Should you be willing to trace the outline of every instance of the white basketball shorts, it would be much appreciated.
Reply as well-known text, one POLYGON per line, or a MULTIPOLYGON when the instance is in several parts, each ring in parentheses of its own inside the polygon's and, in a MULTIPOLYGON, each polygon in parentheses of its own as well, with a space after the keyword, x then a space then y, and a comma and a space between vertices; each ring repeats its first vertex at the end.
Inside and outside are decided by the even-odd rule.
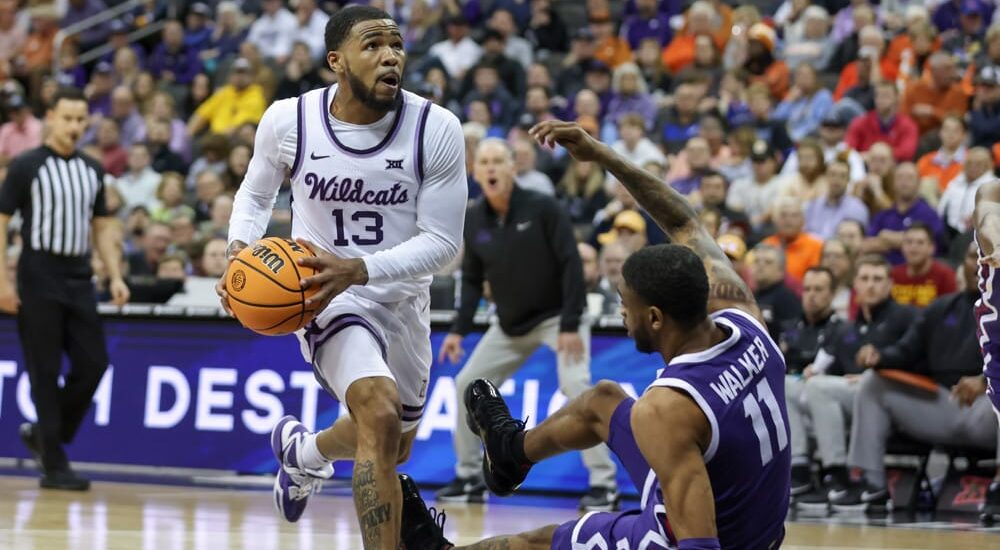
POLYGON ((312 364, 317 380, 335 398, 344 401, 349 387, 357 380, 370 377, 386 377, 395 381, 402 406, 402 431, 406 432, 416 428, 422 415, 432 361, 430 339, 429 292, 391 304, 376 302, 349 292, 344 292, 331 301, 327 308, 297 334, 305 360, 312 364))

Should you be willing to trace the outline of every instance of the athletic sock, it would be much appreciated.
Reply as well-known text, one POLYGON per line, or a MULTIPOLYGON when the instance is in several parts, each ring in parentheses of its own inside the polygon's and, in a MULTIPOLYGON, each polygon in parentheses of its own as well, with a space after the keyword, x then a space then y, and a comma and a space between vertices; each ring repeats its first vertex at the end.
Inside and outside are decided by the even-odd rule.
POLYGON ((321 470, 333 461, 324 456, 318 447, 317 440, 317 434, 313 433, 304 436, 301 446, 300 455, 302 466, 307 469, 317 470, 321 470))

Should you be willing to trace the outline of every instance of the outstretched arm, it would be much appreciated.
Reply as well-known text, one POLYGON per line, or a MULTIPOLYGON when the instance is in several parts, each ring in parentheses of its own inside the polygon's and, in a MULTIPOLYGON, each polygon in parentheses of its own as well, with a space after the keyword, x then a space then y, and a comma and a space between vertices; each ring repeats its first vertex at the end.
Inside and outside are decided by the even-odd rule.
POLYGON ((984 262, 994 267, 1000 267, 1000 249, 995 245, 1000 244, 1000 182, 991 182, 980 187, 977 192, 974 216, 976 236, 980 246, 984 262))
POLYGON ((561 144, 578 160, 595 162, 613 174, 628 190, 657 223, 669 236, 673 243, 690 248, 703 260, 710 284, 709 312, 732 307, 746 311, 763 323, 762 317, 753 296, 745 282, 738 275, 728 258, 714 240, 702 226, 696 212, 684 197, 662 181, 614 152, 611 148, 593 138, 577 124, 558 121, 547 121, 533 127, 530 134, 543 145, 561 144))

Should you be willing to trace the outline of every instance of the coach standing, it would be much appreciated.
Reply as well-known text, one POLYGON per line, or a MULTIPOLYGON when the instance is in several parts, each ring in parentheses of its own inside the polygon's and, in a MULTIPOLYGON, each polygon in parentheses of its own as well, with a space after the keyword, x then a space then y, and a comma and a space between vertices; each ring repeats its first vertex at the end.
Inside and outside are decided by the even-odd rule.
MULTIPOLYGON (((519 188, 514 181, 515 171, 512 153, 506 143, 495 138, 481 141, 474 158, 473 173, 485 196, 469 208, 466 217, 461 303, 456 322, 440 349, 439 362, 446 357, 456 364, 461 358, 463 337, 473 330, 474 313, 483 293, 483 283, 488 281, 500 321, 488 329, 456 379, 456 393, 461 400, 468 385, 477 378, 486 378, 498 386, 515 372, 540 345, 547 345, 557 353, 557 372, 560 390, 571 399, 591 388, 589 361, 590 327, 581 320, 586 294, 581 263, 569 218, 552 197, 519 188)), ((455 480, 436 494, 439 500, 481 501, 487 489, 481 475, 480 440, 467 428, 465 406, 460 406, 454 438, 457 459, 455 480)), ((588 510, 612 510, 618 505, 614 466, 604 445, 583 452, 583 459, 590 473, 590 491, 581 501, 581 507, 588 510)))
POLYGON ((41 464, 43 488, 87 490, 90 482, 71 471, 63 445, 72 441, 86 413, 108 363, 103 331, 97 312, 89 258, 91 253, 91 233, 110 276, 110 289, 113 302, 120 305, 128 301, 129 291, 118 269, 121 252, 105 202, 103 172, 98 161, 77 152, 77 144, 87 128, 89 112, 85 97, 76 89, 57 91, 46 113, 48 135, 42 146, 22 153, 11 162, 6 180, 0 190, 0 273, 6 273, 7 225, 14 212, 21 211, 23 247, 18 264, 16 290, 5 277, 0 277, 0 310, 17 315, 18 329, 39 423, 21 425, 21 439, 41 464), (61 389, 58 381, 64 349, 72 366, 61 389))

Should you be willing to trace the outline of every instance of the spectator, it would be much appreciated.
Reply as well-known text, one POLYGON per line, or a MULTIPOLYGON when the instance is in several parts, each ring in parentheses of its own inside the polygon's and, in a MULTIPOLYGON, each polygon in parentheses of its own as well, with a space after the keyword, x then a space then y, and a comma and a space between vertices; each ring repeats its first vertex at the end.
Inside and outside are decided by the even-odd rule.
POLYGON ((157 207, 151 210, 151 218, 156 221, 169 222, 179 216, 188 216, 193 220, 195 214, 194 209, 184 203, 185 192, 184 183, 184 178, 181 174, 174 172, 165 172, 162 176, 156 190, 157 207))
POLYGON ((891 206, 893 200, 894 188, 893 181, 896 164, 891 146, 883 141, 873 144, 866 154, 867 174, 859 181, 854 181, 852 193, 864 201, 870 212, 878 212, 891 206))
POLYGON ((901 250, 906 263, 893 267, 891 274, 893 281, 892 299, 901 304, 924 308, 940 296, 954 292, 956 288, 955 272, 949 267, 934 259, 935 240, 932 230, 923 223, 915 222, 904 231, 901 250))
POLYGON ((907 31, 893 39, 886 56, 894 65, 899 67, 897 79, 903 83, 922 78, 926 64, 933 52, 940 48, 940 43, 936 30, 926 17, 925 11, 923 14, 916 17, 908 17, 907 31))
POLYGON ((974 209, 976 192, 984 184, 995 180, 992 158, 988 150, 982 147, 976 147, 969 150, 966 156, 962 174, 958 176, 950 182, 942 195, 937 209, 943 220, 949 240, 959 234, 964 234, 972 227, 971 218, 974 209))
POLYGON ((186 131, 186 123, 177 116, 175 99, 168 93, 158 90, 148 102, 148 114, 152 117, 167 122, 170 130, 169 149, 180 157, 186 162, 190 161, 191 155, 191 143, 186 131))
POLYGON ((932 243, 943 244, 944 231, 942 221, 937 212, 919 194, 919 182, 915 165, 907 162, 899 165, 895 170, 894 184, 895 199, 891 207, 877 213, 873 218, 866 238, 862 247, 865 252, 883 254, 893 266, 899 266, 905 261, 901 250, 904 231, 909 227, 918 223, 930 228, 932 235, 932 243))
POLYGON ((836 238, 844 243, 847 247, 852 257, 857 257, 862 251, 862 247, 866 231, 866 227, 859 220, 848 219, 841 222, 837 227, 836 238))
POLYGON ((598 60, 594 57, 596 50, 596 43, 593 34, 588 27, 580 27, 573 34, 569 53, 563 59, 558 76, 557 90, 559 95, 568 98, 575 97, 584 87, 585 70, 598 60))
POLYGON ((764 23, 757 23, 750 27, 748 34, 748 58, 746 64, 746 68, 749 74, 749 82, 753 84, 759 82, 765 84, 770 92, 772 99, 779 99, 785 96, 789 88, 789 69, 783 60, 778 58, 775 51, 777 39, 775 31, 764 23))
POLYGON ((622 276, 621 269, 631 252, 622 242, 612 242, 602 248, 600 252, 600 280, 598 284, 598 290, 604 297, 602 309, 602 314, 608 315, 620 312, 621 300, 618 290, 622 276))
POLYGON ((730 209, 745 214, 749 219, 753 231, 759 231, 770 218, 769 211, 774 201, 779 195, 782 184, 781 178, 776 174, 778 162, 778 153, 765 140, 757 140, 753 145, 750 156, 753 166, 753 178, 734 181, 729 191, 726 203, 730 209))
POLYGON ((64 42, 59 51, 59 59, 58 68, 54 75, 58 83, 65 87, 83 88, 86 84, 87 80, 87 72, 83 65, 80 63, 78 50, 75 42, 64 42))
MULTIPOLYGON (((673 35, 670 18, 677 13, 663 12, 658 9, 657 0, 636 0, 636 13, 625 17, 621 26, 620 35, 626 40, 633 51, 638 51, 643 40, 648 39, 655 39, 660 48, 666 47, 673 35)), ((664 4, 670 5, 673 3, 665 2, 664 4)))
POLYGON ((188 135, 194 136, 207 126, 212 133, 229 134, 246 122, 258 123, 264 112, 266 104, 261 87, 251 81, 251 65, 249 61, 240 57, 232 65, 228 85, 218 90, 200 106, 188 122, 188 135))
POLYGON ((847 194, 847 190, 849 183, 849 167, 846 161, 834 160, 828 167, 826 171, 827 193, 822 197, 808 202, 806 206, 806 220, 805 230, 823 240, 833 237, 840 222, 846 219, 854 219, 868 225, 869 213, 863 202, 855 196, 847 194))
POLYGON ((709 96, 715 96, 720 86, 724 70, 720 53, 712 37, 707 35, 700 35, 695 38, 695 47, 694 58, 691 64, 684 69, 684 73, 696 75, 707 83, 709 96))
POLYGON ((896 79, 898 70, 884 55, 885 43, 883 32, 877 27, 872 24, 861 29, 859 33, 859 48, 857 58, 846 65, 840 72, 840 77, 834 93, 834 100, 839 101, 846 96, 848 91, 860 84, 868 82, 877 86, 880 82, 894 83, 896 79))
MULTIPOLYGON (((846 160, 851 168, 850 177, 852 182, 862 179, 866 173, 864 160, 861 154, 849 147, 844 140, 847 128, 852 118, 846 109, 834 107, 824 116, 819 128, 819 142, 825 162, 829 163, 842 154, 846 156, 846 160)), ((781 173, 786 176, 794 174, 798 171, 799 160, 797 151, 793 151, 784 165, 781 173)))
POLYGON ((519 63, 525 72, 532 64, 534 55, 532 46, 529 41, 519 36, 517 26, 512 13, 504 8, 499 8, 493 12, 487 24, 488 28, 499 33, 505 56, 519 63))
POLYGON ((716 212, 719 216, 719 232, 725 234, 735 234, 744 240, 749 233, 749 221, 743 213, 732 210, 726 204, 728 182, 723 174, 710 169, 701 175, 697 196, 702 211, 709 210, 716 212))
POLYGON ((847 455, 847 432, 859 386, 858 382, 862 371, 855 361, 859 349, 866 344, 885 346, 897 342, 906 330, 913 316, 912 310, 893 301, 891 297, 891 282, 888 263, 879 256, 865 256, 859 260, 853 286, 860 306, 858 319, 843 325, 824 343, 815 360, 804 372, 806 379, 804 397, 817 441, 817 446, 823 469, 823 483, 799 498, 797 505, 806 508, 819 505, 826 509, 829 491, 842 490, 848 486, 847 455))
POLYGON ((655 127, 655 139, 668 154, 677 154, 686 146, 687 140, 695 136, 698 131, 698 104, 702 96, 697 85, 691 82, 681 82, 675 90, 673 106, 661 109, 657 116, 655 127))
POLYGON ((655 144, 645 136, 645 126, 648 119, 637 113, 628 113, 621 117, 618 122, 620 139, 612 145, 612 149, 638 166, 642 166, 649 162, 655 162, 666 164, 667 159, 655 144))
POLYGON ((794 153, 796 160, 797 172, 786 176, 784 170, 782 171, 783 181, 780 195, 794 197, 804 202, 816 200, 826 195, 828 188, 826 175, 828 166, 837 160, 836 158, 827 160, 818 142, 812 139, 808 138, 802 140, 798 145, 794 153))
POLYGON ((145 64, 144 59, 144 53, 142 57, 137 53, 136 49, 141 49, 141 45, 134 48, 130 47, 123 47, 115 51, 111 60, 114 73, 117 77, 119 83, 130 88, 134 85, 145 64))
POLYGON ((829 91, 821 87, 816 69, 810 65, 804 64, 795 69, 795 83, 784 99, 776 108, 773 115, 776 119, 786 121, 790 138, 797 143, 804 138, 815 134, 827 112, 832 108, 833 104, 832 96, 829 91))
POLYGON ((978 146, 993 147, 1000 139, 1000 66, 988 66, 980 69, 976 79, 975 93, 972 104, 972 109, 969 119, 969 124, 973 145, 978 146))
MULTIPOLYGON (((128 168, 128 150, 122 146, 118 124, 113 119, 105 118, 100 121, 97 132, 97 145, 100 151, 100 161, 105 172, 117 178, 122 176, 128 168)), ((0 135, 2 135, 2 129, 0 129, 0 135)))
POLYGON ((446 20, 447 39, 432 46, 429 53, 434 56, 440 61, 451 78, 459 80, 465 76, 466 71, 478 62, 482 52, 481 48, 468 36, 469 30, 467 21, 461 16, 452 16, 446 20))
POLYGON ((553 9, 551 0, 535 0, 530 3, 532 12, 530 22, 526 32, 526 37, 538 50, 559 53, 566 52, 570 38, 566 26, 557 11, 553 9))
POLYGON ((832 307, 839 319, 845 320, 849 319, 852 296, 853 264, 851 252, 842 240, 835 238, 825 241, 822 251, 820 266, 829 270, 834 278, 834 286, 832 307))
POLYGON ((786 363, 787 373, 785 379, 786 402, 792 451, 792 497, 807 493, 813 488, 809 442, 806 429, 808 409, 804 401, 805 380, 802 372, 813 363, 822 345, 841 329, 843 322, 832 308, 836 281, 834 274, 826 267, 811 267, 804 276, 801 306, 802 314, 799 318, 788 320, 782 327, 779 341, 786 363))
MULTIPOLYGON (((687 22, 685 27, 677 33, 663 50, 661 58, 664 66, 675 74, 680 71, 694 60, 695 44, 696 37, 703 34, 714 36, 721 26, 718 12, 711 2, 703 0, 697 0, 691 5, 686 14, 687 22)), ((717 42, 717 46, 721 48, 725 46, 725 41, 717 42)))
POLYGON ((246 40, 257 47, 262 57, 275 62, 280 65, 286 61, 291 52, 292 46, 298 31, 298 21, 294 15, 284 7, 282 0, 262 0, 263 11, 257 18, 251 26, 246 40))
POLYGON ((210 217, 210 206, 214 199, 225 191, 225 186, 221 177, 216 173, 210 170, 205 170, 197 174, 196 178, 195 197, 195 208, 196 222, 207 221, 210 217))
POLYGON ((171 228, 171 238, 173 246, 182 249, 188 249, 195 241, 196 233, 193 214, 182 211, 177 213, 168 221, 171 228))
POLYGON ((573 159, 559 183, 557 195, 564 210, 569 214, 571 221, 575 224, 585 224, 589 225, 599 211, 607 204, 608 198, 604 190, 605 182, 605 175, 602 169, 594 163, 579 161, 573 159))
MULTIPOLYGON (((122 145, 127 148, 136 143, 146 139, 146 125, 136 105, 135 98, 131 90, 123 86, 118 86, 112 91, 110 117, 118 123, 120 129, 122 145)), ((94 136, 90 135, 88 142, 92 142, 94 136)))
POLYGON ((488 30, 484 35, 482 41, 483 52, 477 63, 464 77, 458 94, 465 97, 475 86, 475 75, 479 67, 485 66, 494 68, 498 75, 500 83, 514 98, 523 98, 526 90, 525 70, 518 62, 507 56, 505 52, 504 39, 503 35, 494 30, 488 30))
POLYGON ((773 204, 775 234, 767 238, 762 242, 780 248, 785 252, 786 275, 795 283, 800 283, 805 272, 808 268, 819 264, 823 241, 803 231, 805 224, 803 206, 798 200, 788 197, 781 197, 773 204))
POLYGON ((465 96, 463 102, 467 108, 474 102, 481 102, 485 104, 490 116, 490 120, 501 129, 501 135, 505 135, 514 122, 519 108, 518 103, 508 90, 502 85, 496 67, 489 65, 482 64, 475 67, 473 71, 474 81, 474 89, 465 96))
POLYGON ((12 95, 7 98, 5 104, 9 119, 0 128, 0 163, 6 164, 9 160, 28 150, 40 146, 42 142, 43 126, 42 122, 32 114, 30 107, 22 95, 12 95))
POLYGON ((156 204, 155 194, 160 181, 160 174, 153 170, 151 166, 152 160, 148 145, 142 142, 133 144, 129 149, 128 160, 128 171, 116 180, 115 185, 122 196, 125 211, 130 211, 136 206, 144 206, 148 211, 153 209, 156 204))
POLYGON ((657 110, 656 104, 648 91, 647 86, 637 65, 629 61, 620 65, 613 73, 612 94, 604 120, 608 123, 618 125, 623 117, 630 114, 638 114, 645 124, 645 129, 651 129, 656 116, 657 110))
POLYGON ((170 149, 170 144, 172 140, 171 127, 169 120, 150 117, 147 127, 148 131, 147 143, 152 159, 151 167, 158 173, 162 173, 170 171, 186 174, 188 170, 188 165, 182 158, 170 149))
POLYGON ((555 188, 550 178, 536 168, 537 152, 534 142, 527 138, 519 138, 513 142, 512 149, 513 149, 517 184, 521 189, 527 189, 550 196, 555 196, 555 188))
POLYGON ((246 175, 251 157, 251 150, 249 145, 240 143, 234 146, 230 151, 227 161, 225 179, 226 186, 231 190, 234 191, 239 187, 246 175))
POLYGON ((186 277, 186 257, 177 251, 166 255, 157 263, 156 270, 156 279, 163 279, 184 281, 186 277))
POLYGON ((212 12, 208 5, 202 2, 195 2, 188 8, 185 20, 184 44, 193 49, 200 54, 201 52, 209 47, 213 30, 211 23, 212 12))
POLYGON ((958 79, 954 60, 948 53, 938 52, 931 56, 928 62, 930 75, 930 80, 919 79, 909 84, 906 89, 900 111, 910 116, 916 123, 921 135, 939 128, 944 118, 951 115, 961 117, 966 114, 968 99, 958 79))
POLYGON ((295 41, 289 61, 284 65, 284 72, 276 90, 275 100, 297 97, 310 90, 322 87, 325 83, 320 74, 319 68, 310 52, 310 47, 305 41, 295 41))
POLYGON ((84 89, 84 93, 88 99, 88 103, 92 116, 110 116, 111 112, 111 96, 114 89, 116 88, 114 67, 105 60, 96 64, 91 75, 91 80, 84 89))
POLYGON ((243 27, 243 14, 235 1, 225 0, 219 2, 216 9, 217 17, 210 39, 209 48, 201 51, 200 57, 207 69, 214 71, 220 62, 234 57, 238 55, 241 43, 247 39, 248 30, 243 27))
POLYGON ((147 67, 155 78, 163 84, 189 86, 201 70, 202 66, 196 50, 185 45, 184 40, 183 28, 178 21, 167 21, 164 27, 162 37, 163 42, 154 49, 149 59, 147 67))
POLYGON ((609 231, 602 233, 597 236, 598 243, 603 246, 615 242, 622 244, 632 253, 647 245, 647 222, 641 214, 633 210, 624 210, 616 215, 609 231))
POLYGON ((780 248, 763 243, 754 248, 751 267, 751 275, 756 287, 755 297, 772 338, 778 339, 784 325, 797 319, 802 315, 802 309, 798 299, 785 283, 786 270, 784 253, 780 248))
POLYGON ((886 505, 889 499, 884 462, 887 441, 893 432, 901 432, 918 441, 934 445, 972 446, 992 451, 996 448, 997 419, 985 395, 967 397, 959 388, 965 384, 981 386, 982 359, 976 336, 975 303, 979 296, 977 285, 977 246, 970 245, 964 261, 966 288, 963 292, 940 297, 921 313, 898 342, 882 342, 865 345, 858 353, 859 363, 870 369, 895 368, 928 376, 938 385, 934 394, 919 393, 899 383, 888 380, 869 370, 860 380, 854 406, 848 465, 863 469, 863 481, 851 484, 846 492, 831 502, 841 505, 886 505))
POLYGON ((659 98, 670 91, 673 87, 673 79, 664 66, 661 59, 660 53, 662 49, 655 38, 646 38, 641 41, 635 55, 635 62, 639 67, 644 80, 655 97, 659 98))
POLYGON ((325 31, 329 16, 323 11, 317 8, 317 0, 298 0, 294 15, 296 23, 292 41, 292 48, 296 42, 304 42, 308 47, 311 59, 324 59, 326 54, 325 31))
POLYGON ((228 266, 228 262, 226 254, 227 243, 225 238, 219 237, 208 239, 204 246, 200 264, 200 275, 206 277, 217 279, 223 275, 226 271, 228 266))
POLYGON ((991 20, 993 16, 994 8, 991 3, 981 3, 975 0, 971 1, 963 0, 947 0, 937 6, 933 13, 932 21, 940 32, 959 29, 961 25, 961 19, 963 15, 969 16, 976 12, 981 19, 985 21, 991 20))
MULTIPOLYGON (((16 0, 3 0, 0 4, 0 64, 8 64, 19 56, 27 39, 26 28, 18 24, 17 17, 18 6, 16 0)), ((0 69, 0 77, 9 76, 11 72, 9 68, 0 69)))
POLYGON ((229 221, 232 214, 233 200, 232 196, 224 193, 214 198, 211 203, 210 210, 210 218, 199 225, 198 232, 200 238, 205 239, 216 237, 226 237, 228 233, 229 221))
POLYGON ((963 65, 967 65, 979 53, 985 50, 984 37, 986 30, 986 22, 991 19, 984 18, 980 8, 980 0, 963 0, 958 28, 952 32, 946 33, 948 37, 941 46, 942 50, 958 57, 963 61, 963 65))
POLYGON ((966 153, 966 124, 963 118, 958 116, 947 116, 943 119, 939 131, 941 146, 937 151, 928 152, 920 158, 916 165, 920 178, 933 180, 938 191, 943 192, 949 182, 961 173, 966 153))
POLYGON ((199 148, 201 155, 191 165, 187 176, 185 190, 195 190, 196 180, 201 171, 210 170, 220 176, 226 172, 226 165, 229 153, 229 140, 224 136, 210 133, 201 138, 199 148))
POLYGON ((768 142, 785 156, 794 145, 789 136, 785 124, 772 118, 771 114, 772 108, 772 101, 771 94, 767 87, 761 84, 751 85, 748 91, 748 103, 752 119, 750 124, 755 130, 757 138, 768 142))
POLYGON ((711 153, 707 140, 699 136, 689 139, 682 153, 687 170, 687 174, 672 180, 669 183, 675 190, 684 195, 688 195, 690 200, 696 204, 699 202, 696 191, 698 190, 702 176, 710 170, 711 153))
POLYGON ((54 54, 54 38, 59 31, 58 14, 54 4, 42 4, 31 7, 31 27, 22 50, 23 54, 20 59, 21 70, 16 72, 31 79, 30 89, 37 92, 41 86, 41 75, 51 67, 54 54))
POLYGON ((587 243, 577 242, 577 249, 580 256, 583 270, 584 285, 587 292, 587 298, 588 302, 587 311, 592 315, 600 315, 600 307, 594 308, 590 307, 590 303, 594 294, 598 295, 603 302, 603 297, 598 290, 601 277, 598 259, 598 253, 596 249, 587 243))
POLYGON ((143 230, 140 248, 129 254, 127 258, 130 276, 155 276, 159 262, 167 253, 171 243, 171 229, 168 225, 158 222, 152 222, 143 230))
POLYGON ((919 134, 916 124, 909 116, 898 111, 898 93, 892 80, 877 84, 875 91, 875 109, 854 120, 849 127, 846 139, 847 144, 862 153, 868 151, 875 142, 884 141, 889 144, 896 159, 900 161, 913 160, 916 151, 919 134))
MULTIPOLYGON (((65 13, 62 20, 62 27, 65 28, 89 19, 100 14, 109 8, 102 0, 68 0, 65 13)), ((76 35, 81 51, 87 51, 100 45, 106 40, 109 31, 107 21, 86 28, 76 35)))
POLYGON ((785 37, 786 41, 783 56, 790 69, 794 71, 798 66, 807 65, 819 71, 825 70, 835 50, 836 43, 829 33, 830 19, 828 12, 820 5, 808 5, 802 13, 802 34, 797 33, 785 37))

